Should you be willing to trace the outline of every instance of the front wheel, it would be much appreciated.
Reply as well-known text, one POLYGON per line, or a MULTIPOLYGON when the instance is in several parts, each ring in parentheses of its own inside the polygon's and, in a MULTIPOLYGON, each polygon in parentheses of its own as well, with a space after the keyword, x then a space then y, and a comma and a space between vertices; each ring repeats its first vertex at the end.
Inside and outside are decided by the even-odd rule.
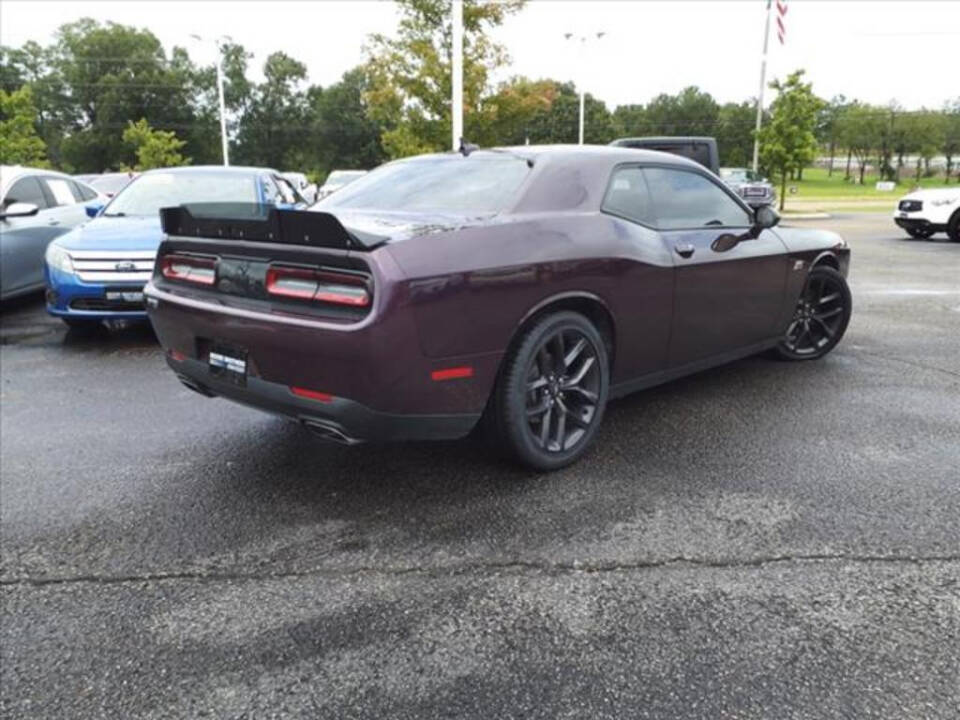
POLYGON ((588 448, 602 420, 608 396, 609 370, 606 346, 595 326, 580 313, 562 311, 542 317, 523 336, 507 357, 488 409, 487 423, 496 443, 522 463, 536 470, 554 470, 576 461, 588 448))
POLYGON ((812 360, 822 357, 832 350, 843 336, 848 325, 852 309, 852 298, 845 278, 839 271, 827 266, 813 267, 808 276, 805 286, 798 300, 794 315, 777 350, 781 357, 791 360, 812 360))
POLYGON ((956 211, 950 219, 947 228, 947 235, 951 241, 960 243, 960 211, 956 211))
POLYGON ((910 236, 916 239, 929 239, 934 233, 932 229, 926 228, 907 228, 907 231, 910 236))

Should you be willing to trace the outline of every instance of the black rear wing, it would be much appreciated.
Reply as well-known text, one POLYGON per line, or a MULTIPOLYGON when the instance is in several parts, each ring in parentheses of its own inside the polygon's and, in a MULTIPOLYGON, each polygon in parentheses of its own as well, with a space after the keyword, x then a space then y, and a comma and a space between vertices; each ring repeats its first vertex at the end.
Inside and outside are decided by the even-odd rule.
POLYGON ((236 240, 352 250, 369 250, 387 241, 388 237, 346 228, 335 215, 325 212, 278 209, 272 206, 240 203, 195 203, 160 209, 161 226, 166 236, 196 237, 208 240, 236 240))

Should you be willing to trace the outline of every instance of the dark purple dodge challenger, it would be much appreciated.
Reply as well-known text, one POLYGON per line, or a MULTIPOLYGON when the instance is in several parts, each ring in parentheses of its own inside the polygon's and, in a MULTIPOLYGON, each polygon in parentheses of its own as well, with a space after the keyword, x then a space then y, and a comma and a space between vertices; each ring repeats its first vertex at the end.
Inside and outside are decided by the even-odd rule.
POLYGON ((770 208, 750 209, 723 182, 695 162, 663 153, 614 147, 530 146, 416 157, 386 164, 307 211, 200 205, 163 209, 164 233, 153 278, 145 290, 149 314, 173 370, 187 387, 296 418, 324 437, 342 442, 454 438, 466 435, 480 422, 499 445, 531 468, 553 469, 574 461, 591 445, 609 399, 767 349, 794 360, 821 358, 841 340, 851 315, 851 298, 846 281, 850 249, 838 235, 824 231, 776 228, 778 217, 770 208))

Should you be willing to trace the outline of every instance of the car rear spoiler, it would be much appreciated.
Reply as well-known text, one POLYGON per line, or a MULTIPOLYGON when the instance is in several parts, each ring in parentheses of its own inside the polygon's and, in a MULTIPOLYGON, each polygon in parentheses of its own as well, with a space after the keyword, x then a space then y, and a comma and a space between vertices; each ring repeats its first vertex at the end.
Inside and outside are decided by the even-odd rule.
POLYGON ((160 209, 161 225, 164 233, 169 236, 196 237, 212 240, 237 240, 353 250, 370 250, 388 241, 389 237, 346 228, 335 215, 327 212, 278 209, 272 206, 240 203, 195 203, 160 209))

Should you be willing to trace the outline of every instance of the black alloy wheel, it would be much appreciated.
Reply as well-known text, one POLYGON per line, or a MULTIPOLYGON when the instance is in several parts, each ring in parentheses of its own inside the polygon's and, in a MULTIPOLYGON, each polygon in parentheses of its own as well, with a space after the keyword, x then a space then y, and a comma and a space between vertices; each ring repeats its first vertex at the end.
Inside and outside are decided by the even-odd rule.
POLYGON ((575 461, 586 450, 602 419, 608 394, 609 371, 606 347, 598 331, 588 319, 578 313, 563 311, 543 317, 529 329, 505 361, 504 368, 489 409, 496 439, 519 461, 537 470, 553 470, 575 461))
POLYGON ((794 315, 778 348, 781 357, 793 360, 808 360, 822 357, 832 350, 841 339, 848 325, 852 308, 852 299, 846 280, 840 272, 828 266, 817 266, 810 271, 804 288, 797 302, 794 315))

